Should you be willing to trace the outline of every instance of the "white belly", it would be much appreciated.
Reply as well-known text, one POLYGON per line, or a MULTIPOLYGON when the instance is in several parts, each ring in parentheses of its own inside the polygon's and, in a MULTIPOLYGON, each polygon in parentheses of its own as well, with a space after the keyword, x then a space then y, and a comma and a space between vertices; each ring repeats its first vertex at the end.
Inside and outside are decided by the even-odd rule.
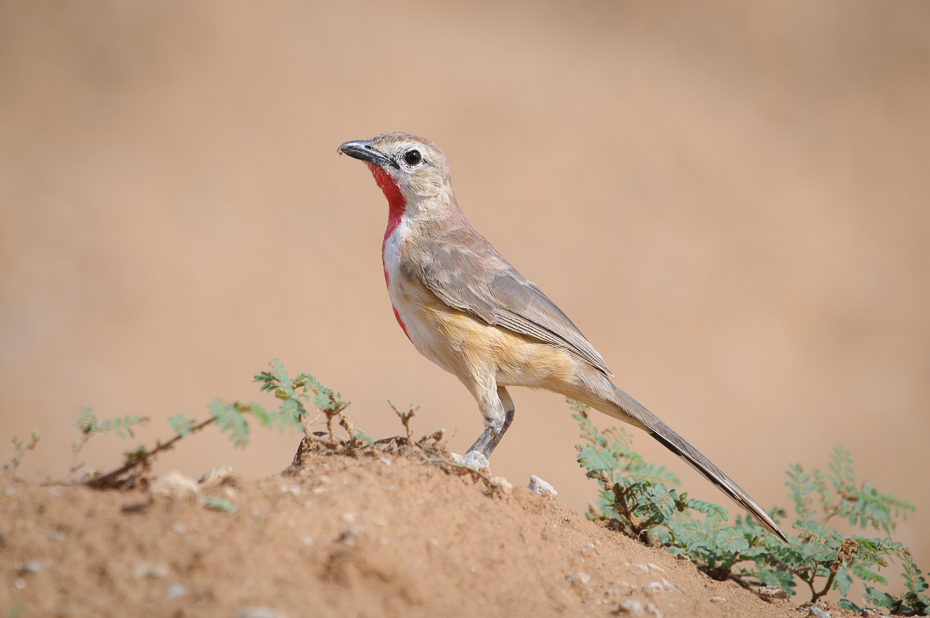
POLYGON ((453 372, 449 364, 448 342, 439 330, 437 325, 432 317, 434 306, 441 301, 419 281, 410 281, 402 271, 400 258, 407 242, 410 230, 406 222, 402 221, 385 240, 383 254, 384 269, 389 296, 397 319, 407 336, 419 352, 447 371, 453 372))

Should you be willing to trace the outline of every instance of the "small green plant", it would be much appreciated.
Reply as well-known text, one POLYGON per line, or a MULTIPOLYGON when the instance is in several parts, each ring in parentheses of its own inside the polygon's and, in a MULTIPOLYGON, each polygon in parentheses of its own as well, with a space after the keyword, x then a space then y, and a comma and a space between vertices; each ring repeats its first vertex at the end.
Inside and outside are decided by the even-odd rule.
POLYGON ((215 497, 204 496, 200 498, 200 503, 207 509, 225 512, 228 516, 232 516, 239 508, 226 499, 215 497))
POLYGON ((925 615, 930 613, 930 597, 924 594, 930 587, 920 571, 908 556, 903 563, 904 569, 902 576, 905 582, 906 592, 896 596, 890 595, 867 585, 864 600, 875 605, 887 608, 891 614, 910 616, 925 615))
POLYGON ((14 449, 14 455, 10 461, 2 466, 2 470, 13 476, 20 465, 23 456, 26 451, 34 449, 40 440, 40 436, 37 429, 33 429, 29 438, 25 441, 21 441, 14 435, 10 443, 14 449))
POLYGON ((80 452, 90 439, 97 435, 107 435, 112 432, 119 438, 123 440, 134 436, 133 428, 143 426, 150 421, 150 417, 128 416, 112 419, 98 420, 92 409, 85 405, 76 412, 74 425, 82 434, 72 445, 72 457, 67 477, 69 481, 74 473, 85 465, 77 461, 80 452))
POLYGON ((342 411, 352 403, 342 400, 340 394, 323 385, 310 374, 300 373, 291 380, 280 361, 272 360, 272 371, 259 373, 253 380, 261 383, 260 391, 272 392, 282 402, 277 413, 278 422, 302 427, 308 440, 317 441, 318 436, 309 431, 309 426, 323 414, 326 418, 330 446, 335 447, 338 441, 333 426, 334 419, 348 434, 350 447, 356 447, 363 443, 371 446, 372 439, 353 425, 342 411), (318 412, 317 417, 311 420, 304 404, 311 402, 311 394, 313 398, 313 405, 318 412))
POLYGON ((678 486, 679 480, 663 467, 645 462, 641 456, 630 449, 631 436, 622 429, 609 428, 600 433, 589 418, 587 405, 569 401, 582 431, 582 438, 588 443, 579 447, 578 461, 587 471, 587 477, 597 479, 602 487, 596 508, 601 517, 609 519, 615 528, 627 535, 647 543, 652 543, 654 535, 671 520, 674 513, 691 509, 726 519, 726 510, 714 504, 688 498, 686 493, 680 494, 668 485, 678 486))
POLYGON ((411 404, 406 412, 402 412, 388 399, 388 403, 401 421, 405 429, 406 437, 408 443, 413 444, 413 432, 410 426, 410 422, 421 406, 411 404))
MULTIPOLYGON (((789 493, 794 505, 796 537, 786 546, 761 527, 749 516, 737 516, 732 526, 727 524, 727 510, 715 504, 691 499, 677 490, 678 480, 663 468, 649 464, 630 448, 631 437, 622 430, 608 429, 599 433, 589 418, 587 406, 571 401, 585 444, 579 446, 578 461, 602 488, 589 516, 607 521, 610 527, 642 541, 667 548, 673 554, 686 554, 701 570, 717 580, 731 579, 750 589, 774 585, 794 596, 797 580, 807 585, 814 603, 833 589, 846 597, 855 578, 866 584, 866 601, 887 608, 900 615, 912 615, 927 609, 926 582, 911 559, 908 549, 890 538, 869 538, 843 535, 825 524, 834 517, 846 518, 854 525, 889 532, 894 530, 897 520, 915 509, 910 503, 880 492, 868 483, 856 484, 849 452, 840 445, 832 453, 829 473, 806 473, 799 464, 788 467, 789 493), (907 592, 897 598, 877 591, 870 584, 887 585, 887 580, 876 571, 896 557, 904 563, 907 592)), ((785 510, 773 509, 768 513, 777 521, 787 517, 785 510)), ((839 604, 850 609, 859 609, 845 597, 839 604)))
MULTIPOLYGON (((334 418, 349 433, 349 443, 371 444, 371 438, 355 428, 343 412, 349 402, 344 402, 336 392, 318 382, 312 375, 302 373, 291 380, 282 364, 277 360, 272 360, 270 371, 263 372, 253 378, 262 385, 259 390, 272 392, 281 402, 276 410, 269 410, 255 402, 243 402, 215 399, 209 403, 209 415, 203 419, 190 418, 183 415, 171 416, 169 426, 175 435, 165 442, 157 441, 152 449, 142 446, 125 453, 123 465, 108 473, 92 477, 84 482, 91 486, 101 488, 128 487, 145 477, 156 457, 163 452, 173 449, 179 441, 213 424, 229 436, 235 447, 241 448, 248 445, 250 437, 249 417, 265 427, 276 427, 281 431, 288 429, 303 430, 308 437, 319 440, 316 436, 310 434, 307 405, 311 402, 321 415, 326 415, 331 445, 338 441, 333 430, 334 418)), ((148 421, 148 417, 129 417, 99 422, 88 407, 78 413, 77 425, 83 435, 73 446, 75 460, 79 451, 94 434, 112 432, 120 437, 133 436, 132 428, 148 421)), ((81 466, 72 462, 71 474, 81 466)))

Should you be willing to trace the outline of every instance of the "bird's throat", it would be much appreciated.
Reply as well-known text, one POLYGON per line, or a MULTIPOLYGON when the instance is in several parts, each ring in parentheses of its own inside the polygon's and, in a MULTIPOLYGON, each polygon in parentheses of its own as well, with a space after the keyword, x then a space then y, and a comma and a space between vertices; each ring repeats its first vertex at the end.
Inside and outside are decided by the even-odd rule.
MULTIPOLYGON (((400 223, 406 208, 406 202, 399 188, 388 174, 379 167, 373 164, 368 164, 377 184, 382 190, 388 201, 389 207, 388 221, 382 244, 382 260, 386 285, 390 289, 390 277, 385 264, 384 254, 388 240, 400 223)), ((410 338, 405 324, 399 314, 397 308, 392 305, 394 316, 407 337, 410 338)))
POLYGON ((389 207, 388 221, 384 239, 385 242, 399 224, 404 213, 406 205, 406 201, 397 185, 391 177, 381 168, 373 164, 368 164, 376 182, 383 192, 388 201, 389 207))

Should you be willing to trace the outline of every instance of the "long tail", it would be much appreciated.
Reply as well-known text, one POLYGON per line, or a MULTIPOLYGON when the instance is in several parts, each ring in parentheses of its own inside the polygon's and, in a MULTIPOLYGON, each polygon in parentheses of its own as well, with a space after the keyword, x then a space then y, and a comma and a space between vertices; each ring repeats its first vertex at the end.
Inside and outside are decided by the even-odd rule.
POLYGON ((750 496, 692 445, 631 397, 611 383, 614 392, 610 398, 621 410, 609 410, 598 407, 601 411, 629 422, 634 419, 633 423, 648 431, 655 439, 686 462, 757 519, 759 523, 787 544, 789 540, 769 516, 750 496))

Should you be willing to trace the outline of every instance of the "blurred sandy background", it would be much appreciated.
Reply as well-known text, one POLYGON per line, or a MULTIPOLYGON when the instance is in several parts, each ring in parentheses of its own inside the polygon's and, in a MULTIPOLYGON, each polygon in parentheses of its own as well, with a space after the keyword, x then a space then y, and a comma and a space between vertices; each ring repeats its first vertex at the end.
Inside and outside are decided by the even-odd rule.
MULTIPOLYGON (((276 356, 292 371, 309 371, 353 401, 351 419, 374 436, 397 434, 401 427, 385 401, 422 403, 415 429, 458 428, 452 447, 463 451, 482 429, 476 405, 457 381, 419 356, 393 321, 379 258, 387 204, 363 165, 335 153, 339 143, 394 129, 420 134, 440 144, 451 161, 458 200, 472 221, 516 267, 559 304, 601 352, 622 386, 704 451, 764 505, 787 504, 784 470, 789 461, 823 469, 836 442, 851 448, 859 476, 918 505, 896 536, 930 569, 930 418, 926 403, 930 395, 930 5, 925 2, 585 3, 243 2, 21 2, 0 1, 0 440, 39 428, 44 440, 23 466, 26 477, 64 476, 70 455, 72 413, 85 403, 103 417, 140 413, 155 419, 131 444, 168 435, 166 417, 179 413, 202 417, 212 396, 274 402, 258 394, 250 378, 276 356)), ((560 396, 517 390, 517 421, 493 459, 494 472, 522 484, 534 473, 552 482, 568 504, 581 511, 596 491, 574 462, 577 428, 560 396)), ((252 447, 238 452, 213 430, 161 459, 160 470, 178 468, 193 476, 223 463, 252 478, 276 473, 290 462, 298 437, 258 431, 252 447)), ((639 434, 634 446, 679 473, 691 495, 720 501, 716 491, 658 445, 639 434)), ((83 457, 91 467, 113 467, 127 444, 110 438, 92 441, 83 457)))

